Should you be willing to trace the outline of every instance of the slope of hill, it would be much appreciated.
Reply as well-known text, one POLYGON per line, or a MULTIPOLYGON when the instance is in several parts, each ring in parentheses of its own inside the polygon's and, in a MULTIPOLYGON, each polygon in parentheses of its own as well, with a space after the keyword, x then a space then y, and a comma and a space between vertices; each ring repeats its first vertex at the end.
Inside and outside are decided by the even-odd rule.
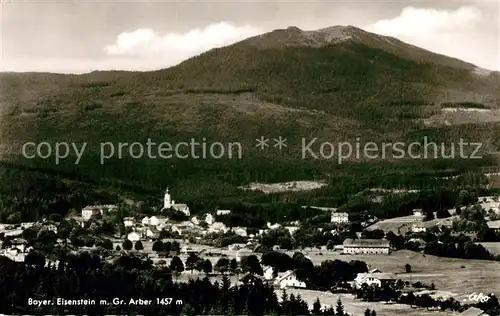
POLYGON ((500 81, 498 73, 478 74, 474 65, 424 50, 395 39, 374 34, 349 26, 336 26, 316 31, 303 31, 294 27, 263 34, 226 47, 215 49, 190 59, 174 67, 151 72, 94 72, 82 75, 64 75, 40 73, 2 73, 0 100, 1 121, 0 140, 4 145, 3 158, 9 157, 30 165, 87 174, 92 176, 143 183, 189 182, 192 188, 203 182, 225 185, 230 182, 262 181, 265 173, 273 181, 308 179, 314 174, 338 168, 333 161, 309 161, 301 159, 300 139, 314 137, 334 143, 344 140, 353 142, 359 136, 363 142, 421 140, 422 135, 438 142, 452 141, 467 136, 470 141, 485 140, 489 144, 484 149, 493 150, 500 139, 500 130, 493 124, 427 127, 421 121, 440 112, 442 103, 472 102, 493 109, 499 108, 500 81), (99 144, 103 142, 145 142, 149 138, 158 141, 180 142, 193 138, 224 142, 241 142, 244 146, 244 160, 133 159, 125 152, 123 157, 111 159, 104 165, 99 164, 99 144), (58 166, 53 161, 27 160, 19 157, 19 145, 26 141, 33 141, 89 143, 84 159, 77 166, 69 159, 58 166), (255 147, 255 139, 263 135, 270 137, 283 136, 289 140, 289 146, 281 152, 275 150, 261 151, 255 147))

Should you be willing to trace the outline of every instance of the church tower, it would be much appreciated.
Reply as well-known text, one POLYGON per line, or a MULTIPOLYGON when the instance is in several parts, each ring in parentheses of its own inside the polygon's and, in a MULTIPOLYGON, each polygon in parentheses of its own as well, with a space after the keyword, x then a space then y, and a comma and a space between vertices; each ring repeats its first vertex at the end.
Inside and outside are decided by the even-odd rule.
POLYGON ((164 197, 164 209, 170 209, 172 205, 170 193, 169 195, 169 190, 167 187, 164 197))

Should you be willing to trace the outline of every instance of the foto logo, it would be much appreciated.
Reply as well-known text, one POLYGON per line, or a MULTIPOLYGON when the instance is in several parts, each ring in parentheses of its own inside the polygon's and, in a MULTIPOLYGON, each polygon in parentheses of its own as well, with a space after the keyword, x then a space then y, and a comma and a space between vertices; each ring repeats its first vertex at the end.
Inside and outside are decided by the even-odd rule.
MULTIPOLYGON (((468 300, 480 303, 486 303, 490 298, 489 296, 482 293, 478 293, 474 292, 468 296, 468 300)), ((467 301, 467 299, 464 299, 464 301, 467 301)))

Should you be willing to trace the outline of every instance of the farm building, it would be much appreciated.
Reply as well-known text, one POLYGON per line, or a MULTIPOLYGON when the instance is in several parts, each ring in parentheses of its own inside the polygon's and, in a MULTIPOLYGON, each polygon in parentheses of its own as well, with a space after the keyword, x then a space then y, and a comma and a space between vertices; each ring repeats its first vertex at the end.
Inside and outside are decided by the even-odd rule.
POLYGON ((360 288, 365 284, 369 286, 373 285, 376 286, 381 287, 384 283, 389 282, 391 282, 395 280, 395 278, 394 274, 390 273, 385 273, 376 272, 372 273, 358 273, 357 276, 353 282, 353 284, 356 288, 360 288))
POLYGON ((388 240, 384 239, 346 239, 343 244, 343 253, 346 254, 390 254, 390 244, 388 240))
POLYGON ((289 271, 280 277, 276 278, 274 285, 281 287, 279 288, 290 288, 288 287, 295 288, 306 288, 306 286, 305 282, 299 280, 296 275, 295 271, 289 271))

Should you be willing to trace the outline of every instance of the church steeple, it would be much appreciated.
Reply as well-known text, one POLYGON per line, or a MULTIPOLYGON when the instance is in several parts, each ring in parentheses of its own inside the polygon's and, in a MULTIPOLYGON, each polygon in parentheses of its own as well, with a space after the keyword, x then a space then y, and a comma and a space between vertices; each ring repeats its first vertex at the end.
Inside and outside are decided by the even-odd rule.
POLYGON ((168 187, 167 187, 165 192, 164 199, 164 209, 170 209, 171 207, 171 196, 170 196, 168 187))

